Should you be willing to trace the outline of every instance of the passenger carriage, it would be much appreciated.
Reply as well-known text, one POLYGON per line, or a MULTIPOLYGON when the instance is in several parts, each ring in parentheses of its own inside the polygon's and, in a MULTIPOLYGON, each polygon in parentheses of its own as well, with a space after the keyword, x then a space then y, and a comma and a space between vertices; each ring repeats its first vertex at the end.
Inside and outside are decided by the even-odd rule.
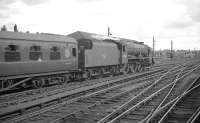
POLYGON ((48 82, 52 82, 56 79, 60 82, 63 80, 70 78, 66 74, 72 71, 77 70, 77 44, 75 39, 65 36, 61 35, 47 34, 35 34, 16 32, 0 31, 0 87, 5 88, 18 82, 26 80, 32 80, 25 84, 32 84, 35 86, 40 86, 48 82), (52 75, 58 75, 53 77, 52 75))

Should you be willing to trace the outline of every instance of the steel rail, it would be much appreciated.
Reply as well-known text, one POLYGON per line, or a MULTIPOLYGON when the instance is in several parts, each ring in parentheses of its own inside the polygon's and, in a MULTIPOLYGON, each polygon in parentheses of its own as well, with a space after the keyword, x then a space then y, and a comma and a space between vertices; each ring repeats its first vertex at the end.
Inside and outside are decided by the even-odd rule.
MULTIPOLYGON (((162 123, 165 119, 168 114, 173 110, 171 109, 174 109, 178 102, 183 99, 183 97, 187 96, 189 94, 196 89, 198 89, 200 86, 200 84, 198 84, 196 85, 190 89, 185 92, 181 95, 180 96, 174 103, 167 111, 166 113, 165 111, 165 113, 162 117, 158 122, 158 123, 162 123)), ((195 80, 193 84, 197 81, 200 77, 199 76, 196 80, 196 81, 195 80)))
MULTIPOLYGON (((173 106, 174 104, 177 100, 179 100, 182 95, 182 94, 178 96, 163 106, 159 108, 159 109, 154 112, 153 113, 151 116, 151 118, 150 116, 147 122, 146 120, 146 123, 151 122, 157 122, 155 120, 156 116, 162 117, 160 116, 165 115, 162 113, 166 113, 164 111, 170 108, 171 108, 172 104, 173 106)), ((192 83, 190 86, 189 85, 187 91, 191 88, 194 83, 199 79, 197 77, 192 83)), ((183 95, 185 93, 184 91, 183 95)))
POLYGON ((189 119, 187 122, 188 123, 194 123, 198 121, 196 121, 197 119, 200 115, 200 105, 198 108, 189 119))
POLYGON ((152 110, 152 112, 150 112, 148 116, 146 118, 139 122, 139 123, 150 122, 148 121, 149 117, 151 117, 152 114, 153 116, 153 113, 159 109, 161 106, 162 108, 162 106, 168 97, 172 92, 172 91, 175 87, 181 74, 185 68, 184 66, 181 71, 179 71, 181 72, 177 74, 179 75, 177 75, 171 88, 164 98, 161 102, 156 108, 157 109, 152 110))
MULTIPOLYGON (((163 106, 161 106, 150 115, 152 116, 150 116, 143 120, 143 121, 149 123, 147 122, 151 122, 149 121, 153 119, 153 117, 154 117, 163 110, 164 110, 165 106, 167 106, 167 104, 163 106)), ((182 77, 180 78, 182 78, 190 74, 196 70, 200 67, 200 65, 197 65, 196 67, 188 72, 182 77)), ((198 78, 197 78, 190 84, 189 84, 187 88, 183 93, 189 89, 190 89, 193 84, 195 83, 198 78)), ((180 95, 175 98, 176 100, 180 95)), ((164 103, 164 100, 163 101, 164 103)))
POLYGON ((135 105, 130 108, 119 115, 107 123, 113 123, 120 120, 123 116, 124 117, 129 114, 129 113, 137 108, 148 101, 157 96, 160 94, 162 94, 160 93, 166 90, 171 88, 172 85, 173 87, 174 82, 169 84, 168 84, 157 91, 146 98, 135 105))
MULTIPOLYGON (((117 83, 113 79, 112 81, 103 84, 102 83, 97 86, 98 85, 94 85, 91 87, 86 87, 81 89, 77 89, 75 92, 71 93, 67 92, 55 95, 50 96, 48 99, 42 98, 31 102, 25 105, 23 104, 19 105, 21 106, 20 109, 24 109, 31 106, 36 105, 41 105, 41 107, 44 103, 49 101, 58 99, 58 101, 62 99, 64 97, 71 95, 75 93, 82 93, 84 91, 90 90, 96 88, 94 87, 98 88, 104 86, 110 87, 113 83, 117 83)), ((138 76, 134 76, 126 78, 120 78, 118 81, 119 84, 121 80, 122 82, 124 79, 128 81, 130 79, 135 77, 136 78, 141 77, 139 76, 150 75, 150 74, 151 73, 147 72, 144 74, 139 74, 138 76)), ((10 112, 14 110, 18 110, 18 107, 14 106, 11 110, 10 108, 11 111, 10 112)), ((56 105, 51 107, 48 110, 52 109, 60 105, 56 105)), ((27 117, 33 116, 34 115, 39 113, 33 113, 28 116, 27 117)), ((8 111, 6 110, 2 111, 0 111, 0 112, 7 113, 8 111)), ((152 74, 157 72, 159 71, 153 71, 152 74)), ((17 120, 17 119, 18 118, 14 119, 11 121, 17 120)), ((67 103, 65 102, 66 103, 61 103, 62 105, 67 103)), ((41 110, 37 112, 41 112, 43 111, 41 110)), ((121 83, 122 85, 125 83, 121 83)), ((47 110, 42 110, 44 111, 45 111, 47 110)), ((76 98, 75 100, 77 100, 76 98)), ((7 109, 9 110, 9 108, 7 109)), ((23 120, 23 117, 22 118, 23 120)))
MULTIPOLYGON (((105 120, 109 120, 105 118, 108 118, 108 116, 106 117, 100 121, 98 122, 109 122, 107 121, 105 120), (103 120, 104 120, 104 121, 103 121, 103 120)), ((116 113, 120 114, 120 110, 119 113, 117 110, 116 113)), ((182 73, 181 71, 178 75, 180 76, 181 72, 182 73)), ((183 76, 181 77, 180 78, 180 79, 184 77, 183 76)), ((179 79, 174 80, 177 81, 179 79)), ((182 68, 181 70, 183 70, 182 68)), ((178 76, 178 78, 179 78, 179 77, 178 76)), ((153 112, 153 111, 152 110, 152 112, 153 112)), ((112 114, 112 113, 111 112, 111 114, 112 114)), ((113 113, 113 115, 114 115, 114 114, 113 113)), ((111 120, 111 122, 112 122, 112 121, 111 120)))
MULTIPOLYGON (((136 78, 140 76, 143 76, 143 74, 139 74, 138 76, 133 75, 133 76, 126 77, 118 79, 119 80, 114 80, 108 81, 105 83, 100 83, 96 85, 92 85, 88 87, 84 87, 80 89, 79 88, 74 90, 72 91, 74 92, 63 92, 65 93, 61 92, 52 94, 46 93, 41 94, 43 95, 39 95, 35 97, 31 97, 27 99, 22 100, 18 100, 18 101, 13 103, 13 101, 11 101, 10 104, 14 104, 16 105, 12 105, 8 107, 2 108, 0 111, 0 117, 3 114, 9 113, 18 110, 19 107, 23 107, 23 109, 27 108, 33 105, 39 105, 40 103, 44 103, 49 101, 54 100, 58 98, 60 98, 71 95, 77 93, 79 93, 83 91, 91 90, 91 89, 100 87, 105 86, 111 86, 112 84, 116 84, 121 82, 119 81, 127 80, 127 81, 133 77, 137 77, 136 78), (45 99, 47 97, 50 99, 45 99)), ((7 105, 9 102, 5 102, 7 103, 3 103, 7 105)), ((157 71, 153 71, 152 73, 156 72, 157 71)), ((146 74, 148 73, 143 73, 146 74)), ((3 105, 2 103, 1 105, 3 105)))
POLYGON ((97 122, 99 123, 103 123, 108 122, 109 119, 113 119, 111 118, 114 117, 116 113, 118 114, 125 108, 123 107, 127 107, 131 102, 134 102, 132 101, 139 97, 144 93, 149 90, 154 86, 160 81, 168 74, 172 71, 176 69, 182 65, 178 66, 177 66, 171 69, 167 72, 164 74, 150 86, 147 88, 146 88, 135 97, 130 100, 121 106, 111 113, 99 121, 97 122))
MULTIPOLYGON (((148 81, 143 83, 142 83, 139 85, 135 87, 130 89, 130 90, 125 91, 118 94, 110 97, 110 98, 103 100, 102 100, 95 102, 95 104, 90 105, 86 108, 89 109, 93 109, 93 107, 103 104, 104 106, 106 102, 112 101, 112 99, 116 99, 116 97, 119 101, 119 98, 123 98, 123 95, 129 94, 134 91, 136 90, 138 91, 142 89, 143 88, 144 88, 150 84, 152 84, 148 82, 148 81)), ((68 114, 58 118, 48 123, 57 123, 63 121, 67 119, 68 118, 66 117, 75 116, 75 114, 80 112, 80 111, 84 112, 85 111, 81 111, 84 109, 79 109, 81 110, 73 112, 70 114, 68 114)))

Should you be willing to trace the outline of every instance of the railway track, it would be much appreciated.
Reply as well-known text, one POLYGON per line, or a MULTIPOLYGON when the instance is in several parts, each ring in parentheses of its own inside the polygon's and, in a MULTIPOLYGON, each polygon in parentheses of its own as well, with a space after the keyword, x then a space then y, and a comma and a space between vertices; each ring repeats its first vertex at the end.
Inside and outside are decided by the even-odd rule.
MULTIPOLYGON (((198 78, 198 74, 194 74, 195 70, 199 70, 196 68, 200 68, 198 67, 195 68, 190 68, 193 69, 189 71, 188 70, 188 68, 184 69, 183 70, 179 75, 179 76, 174 82, 171 88, 170 89, 161 101, 157 104, 156 108, 153 109, 151 113, 147 114, 149 115, 144 118, 144 119, 140 121, 140 123, 144 123, 145 122, 149 123, 152 116, 153 115, 161 108, 164 107, 172 102, 176 99, 183 93, 190 88, 193 82, 197 80, 195 79, 198 78), (185 72, 188 71, 188 72, 187 73, 185 72), (185 73, 186 73, 186 74, 182 74, 185 73)), ((152 104, 156 104, 154 101, 152 104)))
MULTIPOLYGON (((48 92, 43 94, 43 95, 39 93, 37 97, 38 98, 30 98, 29 100, 25 100, 19 99, 19 102, 11 106, 7 105, 7 107, 2 107, 0 115, 2 116, 0 121, 6 121, 10 122, 15 121, 20 121, 36 115, 41 114, 41 112, 46 112, 46 109, 48 110, 54 109, 60 105, 62 105, 66 104, 65 100, 73 100, 66 103, 69 103, 79 99, 84 98, 84 95, 92 95, 89 93, 94 93, 94 94, 106 87, 116 86, 122 82, 131 80, 131 79, 135 78, 135 80, 142 77, 143 76, 150 76, 157 73, 154 71, 153 73, 149 72, 143 73, 145 74, 140 73, 137 75, 131 75, 133 76, 128 75, 123 78, 117 80, 113 80, 100 83, 101 82, 96 82, 99 84, 95 84, 90 86, 85 87, 85 86, 73 90, 73 93, 69 92, 69 90, 66 92, 59 92, 58 90, 60 89, 54 91, 56 92, 58 91, 58 93, 53 93, 49 94, 48 92), (27 115, 23 115, 23 114, 28 113, 27 115), (30 112, 35 112, 33 113, 29 113, 30 112), (113 83, 117 83, 116 85, 113 83), (19 115, 21 115, 23 116, 19 116, 19 115), (44 107, 46 108, 45 110, 44 107)), ((129 89, 125 87, 127 91, 119 93, 115 96, 126 94, 132 91, 130 87, 129 89)), ((165 65, 165 70, 161 70, 156 72, 162 72, 159 74, 162 74, 168 69, 165 65)), ((143 85, 138 85, 138 88, 145 88, 143 87, 149 84, 145 84, 143 85)), ((95 105, 99 104, 99 102, 98 101, 95 105)), ((114 96, 110 99, 116 98, 114 96)), ((113 107, 117 108, 119 105, 113 107)), ((54 120, 59 122, 59 117, 58 120, 54 120)), ((172 64, 168 66, 174 66, 172 64)), ((109 101, 111 100, 107 99, 105 100, 109 101)), ((110 95, 115 95, 116 94, 112 94, 110 95)), ((106 102, 104 101, 99 101, 102 102, 106 102)), ((41 90, 38 91, 42 92, 41 90)), ((178 68, 177 71, 179 71, 178 68)), ((122 102, 124 102, 123 99, 122 102)))
POLYGON ((13 114, 20 112, 22 113, 27 109, 31 107, 37 106, 44 107, 44 105, 50 105, 49 103, 54 102, 61 102, 63 99, 64 98, 68 100, 69 100, 76 97, 80 97, 81 95, 85 95, 96 91, 101 90, 104 88, 108 88, 115 85, 120 84, 126 83, 124 82, 127 81, 134 79, 137 79, 144 76, 150 76, 151 74, 155 74, 156 72, 160 72, 164 70, 158 70, 160 71, 147 72, 143 74, 134 75, 130 77, 130 75, 127 79, 127 77, 118 79, 119 80, 114 80, 108 81, 104 83, 100 83, 95 85, 84 87, 80 89, 77 89, 73 90, 73 94, 72 92, 70 93, 69 91, 56 94, 50 95, 50 96, 45 94, 41 96, 41 97, 34 100, 31 100, 27 102, 18 103, 18 104, 13 106, 9 106, 1 108, 0 113, 2 117, 8 116, 9 113, 9 115, 9 116, 13 117, 13 115, 11 115, 10 114, 15 113, 13 114), (123 82, 123 83, 120 82, 124 81, 123 82), (48 101, 48 104, 47 103, 48 101))
POLYGON ((145 88, 149 86, 157 77, 152 77, 146 79, 138 80, 138 84, 121 86, 117 87, 118 88, 107 89, 90 96, 85 97, 72 103, 59 107, 56 109, 51 110, 43 113, 38 116, 27 119, 22 122, 29 122, 33 121, 40 122, 58 122, 63 118, 65 119, 78 116, 76 117, 82 118, 80 119, 73 119, 75 118, 71 119, 76 121, 73 122, 84 122, 84 120, 86 120, 85 122, 91 121, 95 121, 95 119, 97 119, 103 116, 107 113, 111 111, 128 100, 129 99, 134 96, 145 88))
POLYGON ((89 86, 105 82, 117 79, 119 78, 129 76, 127 75, 122 75, 120 76, 109 77, 105 78, 92 80, 88 81, 80 82, 68 83, 61 85, 52 86, 44 88, 40 88, 31 90, 9 94, 3 95, 0 96, 0 107, 3 107, 10 104, 17 104, 21 102, 19 101, 23 102, 29 100, 33 100, 33 98, 41 97, 41 93, 42 94, 46 93, 46 95, 51 95, 63 92, 64 91, 71 91, 82 87, 89 86))
MULTIPOLYGON (((52 94, 55 94, 64 90, 67 91, 68 89, 68 91, 72 90, 86 86, 93 85, 103 82, 108 82, 106 81, 117 79, 122 77, 126 77, 135 74, 134 72, 133 74, 123 75, 111 77, 101 78, 102 79, 97 79, 86 81, 79 81, 71 83, 66 83, 61 85, 57 85, 43 88, 33 89, 20 92, 16 92, 7 94, 0 95, 0 104, 4 102, 6 102, 8 104, 9 104, 8 102, 13 103, 11 104, 16 104, 16 101, 14 100, 23 100, 28 97, 38 95, 42 93, 44 93, 52 91, 52 94)), ((166 69, 166 70, 175 65, 178 65, 176 64, 168 64, 164 66, 166 67, 155 67, 151 68, 152 72, 154 70, 162 69, 166 69)), ((1 108, 1 104, 0 106, 1 108)))
MULTIPOLYGON (((0 108, 2 107, 6 107, 10 105, 14 105, 18 104, 22 102, 28 102, 26 101, 32 100, 43 97, 43 96, 40 95, 51 95, 63 92, 64 91, 70 91, 86 86, 94 85, 99 83, 106 82, 110 80, 119 79, 117 78, 126 77, 131 75, 133 74, 129 74, 127 75, 123 75, 111 77, 107 77, 105 78, 92 80, 88 81, 83 81, 85 82, 80 81, 72 83, 68 83, 60 85, 58 85, 42 88, 35 89, 31 90, 21 91, 23 92, 9 93, 11 94, 0 95, 0 108)), ((166 70, 175 65, 177 64, 168 64, 163 67, 162 68, 163 69, 167 69, 166 70)), ((161 69, 161 68, 158 67, 154 67, 150 69, 153 70, 161 69)))
MULTIPOLYGON (((194 67, 196 68, 191 68, 192 70, 188 71, 188 68, 180 70, 178 74, 176 74, 175 78, 170 81, 160 81, 155 84, 157 86, 151 86, 153 87, 147 89, 142 93, 136 97, 132 99, 128 102, 123 105, 116 110, 105 117, 98 122, 99 123, 110 122, 108 123, 121 122, 142 122, 140 123, 148 121, 148 119, 152 114, 153 112, 172 100, 173 99, 178 95, 179 95, 187 88, 190 83, 189 84, 187 80, 183 85, 182 78, 183 78, 198 68, 200 67, 198 66, 194 67), (181 74, 187 71, 187 73, 185 74, 181 74)), ((165 77, 170 77, 171 79, 171 76, 166 76, 163 78, 166 79, 165 77)))
MULTIPOLYGON (((14 105, 18 104, 22 102, 26 102, 30 100, 32 100, 43 97, 42 95, 51 95, 59 93, 66 91, 71 91, 85 86, 89 86, 105 82, 116 79, 123 77, 131 76, 134 74, 131 74, 127 75, 123 75, 98 79, 88 81, 80 82, 68 83, 61 85, 51 86, 49 87, 36 89, 24 91, 23 92, 19 92, 10 94, 0 95, 0 108, 2 107, 6 107, 10 105, 14 105)), ((174 65, 175 64, 171 64, 167 66, 164 67, 170 67, 174 65)), ((155 68, 151 70, 156 70, 155 68)))
MULTIPOLYGON (((13 87, 8 89, 3 90, 5 89, 0 90, 0 95, 4 95, 12 93, 17 93, 18 92, 25 91, 34 90, 34 88, 26 89, 27 88, 22 89, 24 88, 16 89, 15 91, 15 87, 13 87), (14 89, 12 92, 12 88, 14 89)), ((155 65, 151 67, 151 70, 162 69, 167 69, 176 65, 181 64, 183 63, 181 62, 173 62, 175 63, 170 63, 159 65, 155 65)), ((79 82, 83 82, 79 80, 75 80, 77 81, 73 81, 71 84, 70 82, 67 84, 73 85, 73 83, 79 82)), ((107 79, 110 78, 112 77, 107 77, 107 79)), ((107 76, 109 76, 108 74, 107 76)), ((86 82, 85 80, 84 82, 86 82)), ((44 86, 43 88, 45 88, 44 86)))
MULTIPOLYGON (((123 92, 121 92, 116 95, 116 92, 110 94, 107 92, 108 93, 103 93, 103 95, 107 95, 105 100, 105 96, 103 97, 100 96, 100 101, 98 96, 95 98, 90 99, 91 102, 88 102, 91 103, 93 103, 84 107, 84 104, 88 104, 87 100, 88 101, 89 99, 87 97, 84 97, 83 100, 86 100, 87 103, 85 103, 85 101, 80 101, 75 103, 71 103, 64 106, 57 106, 60 108, 54 109, 56 108, 51 109, 47 109, 47 111, 43 111, 42 113, 38 113, 41 114, 35 117, 29 118, 23 118, 27 120, 21 122, 47 122, 51 121, 54 122, 58 122, 62 119, 65 119, 75 115, 75 116, 80 114, 81 113, 92 114, 90 113, 95 114, 95 112, 97 112, 96 116, 98 116, 93 120, 94 114, 93 117, 87 118, 88 119, 97 121, 98 118, 97 117, 102 116, 102 117, 115 109, 126 101, 125 98, 130 99, 131 97, 130 95, 126 97, 127 96, 122 96, 123 94, 126 95, 131 93, 129 92, 134 92, 135 88, 132 90, 133 89, 123 92), (109 110, 104 110, 108 108, 109 107, 113 107, 113 110, 112 108, 109 110), (77 107, 79 110, 74 112, 77 107), (97 109, 94 111, 90 110, 92 109, 97 109), (70 112, 74 111, 71 115, 69 112, 70 112), (63 114, 67 114, 67 116, 63 116, 63 114), (102 113, 101 111, 105 111, 107 112, 102 113), (116 105, 113 105, 113 103, 116 103, 116 105), (98 115, 100 114, 105 114, 103 115, 98 115), (103 110, 100 111, 100 109, 103 109, 103 110), (112 95, 111 97, 108 95, 112 95), (99 106, 100 107, 102 108, 99 109, 99 106), (121 97, 121 99, 118 98, 121 97), (58 115, 58 116, 56 115, 57 113, 58 115), (56 118, 55 119, 55 120, 52 119, 56 118), (118 97, 117 99, 115 98, 118 97), (111 103, 108 102, 113 102, 111 103), (88 99, 84 99, 86 98, 88 99), (116 96, 113 96, 114 95, 116 96), (92 100, 94 101, 91 101, 92 100), (114 100, 116 101, 113 101, 114 100), (85 108, 86 107, 88 108, 85 108)), ((133 94, 131 94, 132 96, 136 96, 134 95, 140 92, 138 90, 137 93, 133 94)), ((174 71, 177 72, 178 70, 178 69, 174 71)), ((142 87, 142 91, 143 89, 145 87, 142 87)), ((76 120, 78 119, 74 119, 72 120, 76 120)), ((141 88, 140 85, 139 88, 141 88)), ((124 89, 127 90, 127 89, 128 88, 124 89)), ((130 88, 129 85, 128 87, 130 88)), ((118 88, 117 90, 119 90, 118 88)), ((122 90, 124 90, 123 88, 122 90)), ((19 119, 18 121, 20 121, 19 119)), ((88 122, 87 120, 86 122, 88 122)))
POLYGON ((200 121, 198 117, 199 117, 200 111, 200 96, 199 98, 200 90, 200 82, 199 78, 195 81, 194 85, 196 85, 190 89, 180 96, 177 100, 172 106, 164 115, 158 122, 161 123, 162 121, 162 123, 166 122, 171 123, 177 122, 188 123, 198 123, 200 121))
MULTIPOLYGON (((179 122, 184 123, 198 123, 199 119, 198 119, 200 112, 200 99, 198 95, 199 95, 200 91, 200 77, 198 74, 198 76, 190 80, 189 82, 191 82, 184 91, 184 92, 175 98, 167 104, 162 107, 154 112, 151 117, 148 118, 147 123, 162 123, 166 122, 171 123, 179 122)), ((199 71, 198 72, 199 74, 199 71)))

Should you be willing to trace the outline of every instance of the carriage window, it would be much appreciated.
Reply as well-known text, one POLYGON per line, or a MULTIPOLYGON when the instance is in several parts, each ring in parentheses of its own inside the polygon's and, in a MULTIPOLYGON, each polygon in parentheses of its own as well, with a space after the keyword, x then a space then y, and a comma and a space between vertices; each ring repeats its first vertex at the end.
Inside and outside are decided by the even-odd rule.
POLYGON ((15 45, 9 45, 4 49, 7 51, 15 51, 19 49, 19 46, 15 45))
POLYGON ((41 50, 41 46, 31 46, 30 49, 30 51, 40 51, 41 50))
POLYGON ((72 56, 75 57, 76 57, 76 48, 72 48, 72 56))
POLYGON ((59 47, 55 46, 54 46, 50 48, 50 59, 53 60, 57 60, 61 59, 60 50, 59 52, 59 47))
POLYGON ((6 62, 10 62, 19 61, 21 60, 19 49, 19 46, 17 45, 7 45, 9 46, 5 47, 5 51, 4 56, 6 62))
POLYGON ((42 59, 42 55, 41 46, 31 46, 30 49, 29 59, 32 60, 36 60, 41 61, 42 59))

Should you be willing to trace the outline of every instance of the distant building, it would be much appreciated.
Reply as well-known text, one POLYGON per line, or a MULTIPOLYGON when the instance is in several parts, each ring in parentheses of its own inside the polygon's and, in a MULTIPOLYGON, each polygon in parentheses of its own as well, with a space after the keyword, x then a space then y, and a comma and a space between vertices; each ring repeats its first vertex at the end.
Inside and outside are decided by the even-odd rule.
MULTIPOLYGON (((200 57, 200 51, 196 50, 173 50, 173 52, 172 53, 174 58, 189 58, 200 57)), ((171 51, 169 50, 158 50, 160 51, 155 51, 155 57, 164 58, 170 58, 171 56, 171 51)))
POLYGON ((7 31, 7 29, 5 25, 3 25, 3 28, 2 26, 1 31, 7 31))

